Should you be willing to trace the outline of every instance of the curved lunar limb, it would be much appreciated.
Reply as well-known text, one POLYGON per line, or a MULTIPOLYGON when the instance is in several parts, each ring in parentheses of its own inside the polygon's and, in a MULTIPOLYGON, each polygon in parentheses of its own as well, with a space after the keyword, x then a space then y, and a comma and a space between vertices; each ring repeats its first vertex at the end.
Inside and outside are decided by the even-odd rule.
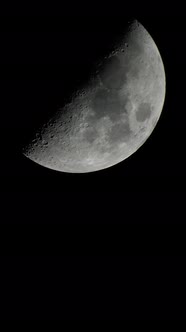
POLYGON ((84 87, 76 91, 68 104, 58 110, 56 114, 35 133, 33 139, 24 148, 23 152, 26 157, 43 166, 62 172, 83 173, 96 171, 110 167, 126 159, 141 147, 151 134, 157 123, 161 114, 164 102, 166 84, 164 66, 158 48, 149 34, 139 22, 133 20, 126 34, 122 36, 118 45, 114 46, 113 51, 104 58, 98 66, 96 70, 84 87))

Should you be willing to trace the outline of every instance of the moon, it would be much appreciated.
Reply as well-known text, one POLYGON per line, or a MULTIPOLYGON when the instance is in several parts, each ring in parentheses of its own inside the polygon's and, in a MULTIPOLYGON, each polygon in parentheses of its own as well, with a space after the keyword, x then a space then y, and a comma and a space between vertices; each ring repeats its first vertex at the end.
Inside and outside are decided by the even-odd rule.
POLYGON ((158 49, 154 41, 148 32, 138 21, 134 20, 128 26, 127 32, 124 33, 113 47, 112 51, 101 60, 87 82, 73 93, 68 103, 58 109, 56 113, 34 133, 33 137, 23 149, 23 154, 31 160, 47 168, 59 171, 73 173, 84 173, 97 171, 111 167, 123 161, 137 151, 144 143, 152 133, 160 117, 164 105, 166 85, 164 65, 158 49))

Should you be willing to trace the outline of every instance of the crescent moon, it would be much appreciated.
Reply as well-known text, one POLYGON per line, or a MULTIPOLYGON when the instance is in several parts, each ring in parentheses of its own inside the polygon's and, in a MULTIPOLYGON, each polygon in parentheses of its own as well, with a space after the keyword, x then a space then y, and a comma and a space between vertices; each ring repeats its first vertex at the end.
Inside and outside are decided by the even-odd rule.
POLYGON ((157 47, 149 33, 136 19, 129 25, 127 33, 124 34, 113 48, 112 52, 108 54, 101 61, 87 83, 73 94, 69 103, 58 109, 54 116, 38 130, 28 144, 23 148, 23 154, 33 161, 45 167, 62 172, 79 173, 93 172, 107 168, 123 161, 137 151, 144 143, 152 133, 160 117, 164 105, 166 85, 165 72, 163 62, 157 47))

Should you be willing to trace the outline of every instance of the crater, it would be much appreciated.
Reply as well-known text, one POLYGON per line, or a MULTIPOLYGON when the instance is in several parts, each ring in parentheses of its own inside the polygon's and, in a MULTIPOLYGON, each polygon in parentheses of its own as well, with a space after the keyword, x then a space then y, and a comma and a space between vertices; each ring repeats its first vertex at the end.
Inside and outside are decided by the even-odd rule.
POLYGON ((140 105, 137 111, 136 112, 136 120, 139 122, 143 122, 149 118, 150 118, 151 114, 151 105, 148 103, 144 103, 140 104, 140 105))

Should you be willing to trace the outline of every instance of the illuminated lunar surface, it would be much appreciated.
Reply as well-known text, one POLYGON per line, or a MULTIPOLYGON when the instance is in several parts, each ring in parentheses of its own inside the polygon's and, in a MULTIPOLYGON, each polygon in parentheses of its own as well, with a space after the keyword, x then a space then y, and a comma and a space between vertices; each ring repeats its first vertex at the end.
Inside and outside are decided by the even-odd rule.
POLYGON ((166 84, 164 66, 156 44, 143 26, 136 20, 129 25, 128 30, 121 38, 118 44, 113 47, 113 51, 103 59, 85 86, 72 95, 70 102, 56 112, 54 116, 35 133, 32 140, 23 149, 24 155, 42 166, 62 172, 81 173, 92 172, 104 169, 123 161, 139 149, 151 134, 157 123, 161 114, 164 102, 166 84))

